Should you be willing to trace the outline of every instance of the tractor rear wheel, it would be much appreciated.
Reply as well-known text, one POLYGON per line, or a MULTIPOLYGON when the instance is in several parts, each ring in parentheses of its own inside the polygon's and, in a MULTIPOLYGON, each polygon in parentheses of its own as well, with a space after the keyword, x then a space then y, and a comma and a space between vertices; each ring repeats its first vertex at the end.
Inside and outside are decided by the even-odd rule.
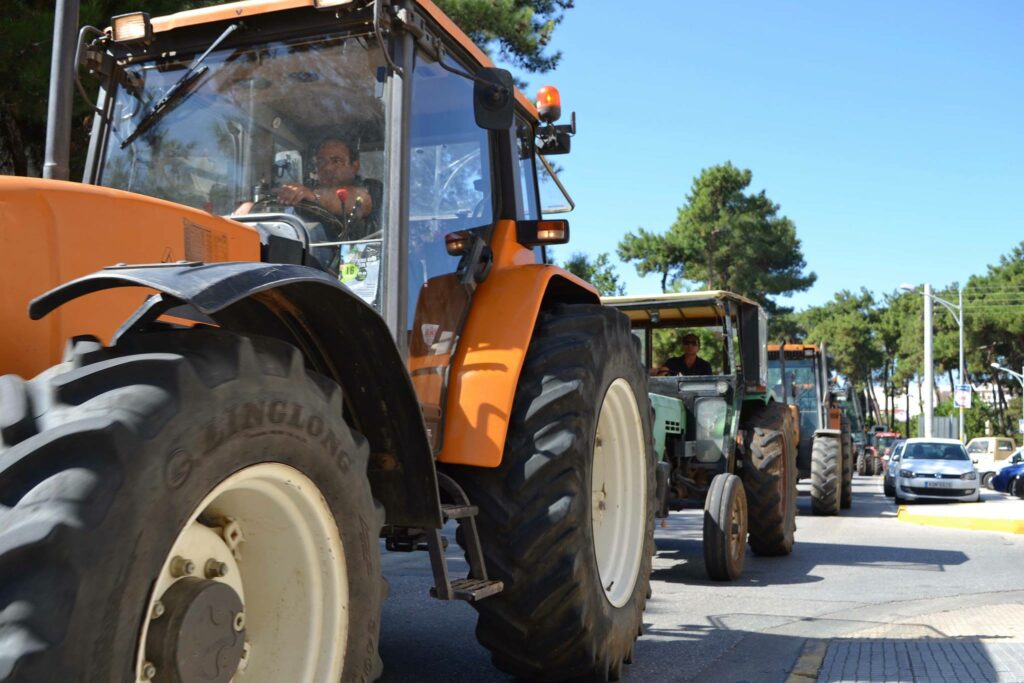
POLYGON ((501 463, 496 469, 458 467, 447 469, 461 484, 478 510, 480 536, 490 577, 504 581, 503 592, 472 604, 479 612, 476 634, 498 668, 520 678, 554 680, 615 680, 632 657, 633 646, 642 626, 654 546, 655 466, 645 375, 626 316, 605 306, 573 304, 557 306, 540 314, 520 377, 501 463))
POLYGON ((738 476, 727 473, 720 473, 713 478, 705 501, 703 529, 703 551, 706 571, 710 579, 721 581, 735 580, 741 576, 744 564, 748 526, 748 508, 743 484, 738 476))
POLYGON ((841 509, 849 509, 852 505, 853 456, 854 458, 852 436, 847 432, 843 432, 842 437, 842 472, 841 495, 840 505, 841 509))
POLYGON ((858 475, 863 476, 867 473, 866 462, 867 456, 864 452, 860 454, 858 454, 856 461, 856 471, 858 475))
POLYGON ((71 681, 205 680, 226 682, 244 668, 246 681, 308 680, 320 683, 371 680, 382 672, 377 647, 383 587, 377 538, 384 511, 372 498, 366 472, 368 443, 344 423, 340 387, 306 370, 299 350, 275 340, 238 336, 217 329, 134 334, 108 349, 93 341, 77 343, 68 360, 26 383, 12 376, 2 377, 5 413, 14 406, 22 415, 5 414, 0 437, 0 597, 0 681, 71 681))
POLYGON ((837 515, 840 508, 841 471, 841 439, 823 435, 814 437, 812 448, 811 469, 811 490, 812 512, 816 515, 837 515))
POLYGON ((742 479, 749 511, 748 522, 750 546, 755 554, 767 556, 787 555, 792 551, 796 524, 797 475, 795 431, 791 411, 783 404, 772 402, 759 407, 743 429, 749 434, 743 456, 742 479))

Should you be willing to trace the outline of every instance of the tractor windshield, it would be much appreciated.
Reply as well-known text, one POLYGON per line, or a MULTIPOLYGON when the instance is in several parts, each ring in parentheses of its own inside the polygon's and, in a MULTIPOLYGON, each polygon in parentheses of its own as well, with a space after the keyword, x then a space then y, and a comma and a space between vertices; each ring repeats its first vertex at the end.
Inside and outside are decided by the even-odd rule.
POLYGON ((284 184, 300 184, 316 190, 319 174, 333 173, 336 186, 341 178, 366 190, 358 211, 349 211, 355 218, 376 218, 384 204, 381 181, 385 176, 383 148, 385 141, 383 89, 376 74, 383 61, 377 41, 360 35, 339 35, 265 44, 211 53, 195 77, 184 81, 171 107, 158 118, 149 114, 186 72, 194 56, 184 55, 126 66, 121 86, 117 91, 100 183, 225 215, 249 210, 249 203, 276 197, 284 184), (334 148, 317 164, 318 147, 327 138, 343 141, 347 155, 334 148), (130 139, 143 120, 143 133, 130 139), (332 167, 343 162, 347 175, 332 167))
MULTIPOLYGON (((786 359, 785 364, 785 371, 788 377, 788 386, 791 393, 789 403, 797 405, 800 415, 800 428, 802 432, 810 433, 819 428, 819 398, 817 388, 817 369, 813 358, 806 357, 798 359, 786 359)), ((769 386, 777 400, 784 400, 784 394, 781 371, 777 359, 769 360, 769 386)))

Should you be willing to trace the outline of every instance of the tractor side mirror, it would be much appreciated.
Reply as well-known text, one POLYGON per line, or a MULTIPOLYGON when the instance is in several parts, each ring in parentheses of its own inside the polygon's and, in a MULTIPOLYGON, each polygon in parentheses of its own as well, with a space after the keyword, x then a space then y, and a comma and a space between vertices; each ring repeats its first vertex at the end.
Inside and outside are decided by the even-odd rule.
POLYGON ((488 130, 509 130, 513 124, 514 106, 514 83, 509 71, 496 68, 482 68, 476 72, 474 79, 474 112, 476 124, 481 128, 488 130))

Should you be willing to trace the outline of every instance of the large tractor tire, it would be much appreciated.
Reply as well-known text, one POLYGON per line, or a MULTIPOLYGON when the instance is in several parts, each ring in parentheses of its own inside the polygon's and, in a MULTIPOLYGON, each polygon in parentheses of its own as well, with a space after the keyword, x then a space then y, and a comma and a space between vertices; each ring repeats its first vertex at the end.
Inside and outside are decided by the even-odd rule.
POLYGON ((883 474, 883 465, 881 457, 877 457, 873 459, 873 469, 872 473, 874 477, 883 474))
POLYGON ((580 304, 557 306, 540 314, 518 385, 502 462, 496 469, 448 468, 478 507, 480 538, 490 576, 505 582, 501 593, 472 604, 479 613, 476 634, 498 668, 520 678, 551 680, 615 680, 632 657, 634 642, 641 630, 654 548, 655 463, 645 376, 626 317, 611 308, 580 304))
POLYGON ((9 374, 0 384, 0 682, 181 680, 226 682, 243 667, 246 681, 367 681, 382 672, 377 647, 383 587, 377 538, 384 511, 372 498, 366 472, 368 443, 343 420, 340 387, 306 370, 298 350, 276 340, 244 337, 217 330, 183 330, 134 335, 107 349, 92 341, 77 342, 66 361, 28 382, 9 374))
POLYGON ((755 554, 767 556, 787 555, 792 551, 796 526, 797 474, 796 454, 797 446, 791 411, 783 404, 772 402, 758 408, 744 429, 749 434, 743 456, 742 479, 746 495, 750 546, 755 554))
POLYGON ((867 470, 867 466, 866 462, 868 456, 864 453, 859 453, 856 459, 856 473, 861 476, 865 476, 867 470))
POLYGON ((842 454, 842 475, 840 505, 840 509, 849 509, 852 505, 852 493, 853 461, 854 457, 852 437, 849 433, 844 431, 841 438, 842 454))
POLYGON ((745 556, 749 517, 746 497, 742 481, 735 474, 721 473, 713 478, 705 501, 703 529, 703 551, 706 571, 710 579, 721 581, 735 580, 742 575, 745 556))
POLYGON ((811 492, 812 512, 816 515, 835 515, 839 513, 842 480, 841 467, 841 439, 830 436, 818 436, 813 439, 811 465, 811 492))

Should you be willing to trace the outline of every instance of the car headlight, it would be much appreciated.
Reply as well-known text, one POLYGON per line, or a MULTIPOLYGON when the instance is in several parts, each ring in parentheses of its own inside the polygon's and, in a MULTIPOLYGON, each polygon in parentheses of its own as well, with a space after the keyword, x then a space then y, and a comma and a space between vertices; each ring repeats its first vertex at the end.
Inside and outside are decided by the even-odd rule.
POLYGON ((905 469, 901 469, 899 474, 903 478, 914 478, 917 476, 914 471, 905 469))
POLYGON ((960 475, 960 479, 965 480, 977 480, 977 473, 974 471, 973 471, 960 475))

